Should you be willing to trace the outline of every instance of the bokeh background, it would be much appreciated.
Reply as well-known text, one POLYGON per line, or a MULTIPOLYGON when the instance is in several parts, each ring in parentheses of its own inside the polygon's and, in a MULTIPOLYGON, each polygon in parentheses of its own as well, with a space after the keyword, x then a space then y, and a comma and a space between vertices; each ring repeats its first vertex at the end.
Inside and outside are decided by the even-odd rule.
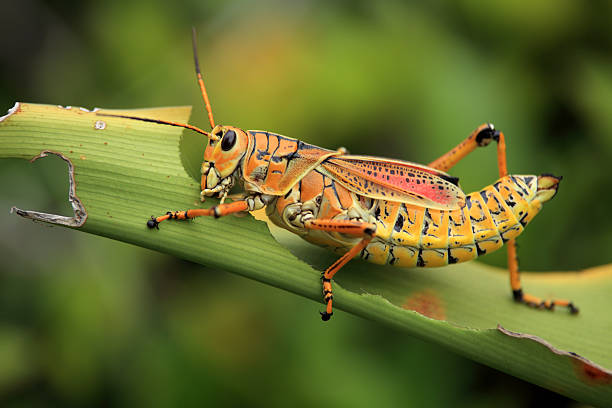
MULTIPOLYGON (((330 148, 345 146, 353 153, 379 155, 427 163, 448 150, 482 122, 491 121, 507 135, 509 169, 516 173, 552 173, 565 176, 559 193, 519 241, 523 270, 575 270, 612 261, 612 220, 610 216, 612 140, 612 2, 601 1, 542 0, 530 3, 502 0, 487 3, 474 0, 418 2, 324 1, 188 1, 106 2, 22 0, 2 3, 0 15, 0 112, 19 101, 108 108, 194 105, 193 124, 208 126, 193 72, 190 37, 192 24, 198 29, 201 62, 217 122, 246 128, 270 130, 330 148)), ((543 400, 563 408, 574 402, 393 330, 340 312, 329 325, 317 318, 318 304, 261 284, 128 245, 72 231, 35 224, 7 214, 11 205, 68 214, 66 169, 63 162, 50 158, 35 163, 0 160, 0 254, 0 405, 9 407, 42 406, 323 406, 541 406, 543 400)), ((497 174, 494 147, 477 151, 452 171, 468 192, 494 181, 497 174)), ((504 252, 485 257, 482 261, 504 266, 504 252)))

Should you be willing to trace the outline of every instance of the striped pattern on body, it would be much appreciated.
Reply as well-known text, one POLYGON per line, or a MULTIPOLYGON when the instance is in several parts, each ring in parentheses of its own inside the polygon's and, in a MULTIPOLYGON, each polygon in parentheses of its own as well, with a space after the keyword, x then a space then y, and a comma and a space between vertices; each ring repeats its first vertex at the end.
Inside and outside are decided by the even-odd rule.
POLYGON ((381 200, 375 214, 377 228, 376 237, 362 252, 362 258, 372 263, 411 267, 436 267, 470 260, 501 248, 506 241, 516 238, 528 223, 540 211, 541 203, 534 199, 537 187, 537 176, 506 176, 479 191, 466 195, 466 206, 461 209, 449 211, 412 206, 381 200))

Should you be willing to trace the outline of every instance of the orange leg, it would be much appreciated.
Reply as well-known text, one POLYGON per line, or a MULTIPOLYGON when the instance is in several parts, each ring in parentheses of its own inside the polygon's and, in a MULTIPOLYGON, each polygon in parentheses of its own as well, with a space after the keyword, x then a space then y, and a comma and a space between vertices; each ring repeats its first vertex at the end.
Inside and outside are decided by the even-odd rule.
POLYGON ((524 293, 521 287, 519 267, 515 240, 511 240, 506 243, 508 250, 508 266, 510 274, 510 281, 514 299, 515 301, 523 303, 531 307, 552 310, 557 306, 567 307, 571 314, 577 314, 579 310, 571 301, 563 299, 548 299, 544 300, 528 293, 524 293))
MULTIPOLYGON (((493 125, 489 124, 483 124, 474 131, 463 141, 453 149, 429 164, 430 167, 443 171, 447 171, 455 165, 462 159, 478 147, 486 146, 492 141, 497 141, 497 147, 498 165, 500 177, 508 176, 507 168, 505 139, 503 133, 494 129, 493 125)), ((551 310, 557 305, 567 307, 572 314, 578 313, 578 308, 574 306, 572 302, 564 299, 554 300, 543 300, 528 293, 524 293, 521 287, 519 267, 515 240, 510 240, 506 243, 508 255, 508 267, 510 275, 510 282, 513 293, 514 300, 535 308, 545 308, 551 310)))
POLYGON ((507 176, 507 172, 504 133, 495 130, 492 124, 483 124, 471 133, 467 138, 454 148, 434 161, 428 164, 428 166, 446 172, 478 147, 482 147, 486 146, 492 141, 498 142, 498 161, 500 177, 507 176))
POLYGON ((216 218, 234 213, 246 211, 248 210, 248 204, 244 201, 238 201, 226 204, 222 204, 206 209, 193 209, 182 211, 167 212, 165 215, 157 217, 152 216, 150 220, 146 223, 149 228, 159 228, 158 226, 160 222, 170 219, 184 220, 202 216, 213 216, 216 218))
POLYGON ((304 223, 306 228, 340 233, 358 236, 363 236, 362 240, 354 246, 323 272, 322 277, 324 301, 326 304, 326 310, 320 314, 323 321, 329 320, 333 314, 332 306, 333 300, 333 294, 331 281, 334 275, 347 263, 364 249, 375 235, 375 226, 369 223, 357 221, 343 220, 309 220, 304 223))

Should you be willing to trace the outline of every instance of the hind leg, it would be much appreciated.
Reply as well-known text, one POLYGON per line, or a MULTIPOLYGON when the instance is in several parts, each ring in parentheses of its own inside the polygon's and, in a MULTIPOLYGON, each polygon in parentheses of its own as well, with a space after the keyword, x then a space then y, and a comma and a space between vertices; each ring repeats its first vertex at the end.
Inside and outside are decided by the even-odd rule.
POLYGON ((480 126, 476 129, 464 140, 448 152, 432 162, 427 166, 446 172, 478 147, 483 147, 489 145, 492 141, 496 141, 498 146, 497 152, 500 177, 507 176, 505 141, 503 133, 494 129, 492 124, 487 123, 480 126))
MULTIPOLYGON (((499 173, 500 177, 504 177, 508 175, 507 167, 505 138, 502 132, 495 130, 492 124, 483 124, 475 130, 463 141, 454 148, 429 164, 430 167, 446 172, 478 147, 485 147, 493 141, 497 141, 497 153, 499 173)), ((578 308, 574 306, 571 301, 563 299, 553 300, 551 299, 543 300, 528 293, 523 292, 520 280, 520 274, 515 240, 513 239, 506 242, 508 257, 508 266, 510 277, 510 283, 514 300, 532 307, 539 308, 545 308, 551 310, 556 306, 567 307, 570 313, 574 314, 578 313, 578 308)))

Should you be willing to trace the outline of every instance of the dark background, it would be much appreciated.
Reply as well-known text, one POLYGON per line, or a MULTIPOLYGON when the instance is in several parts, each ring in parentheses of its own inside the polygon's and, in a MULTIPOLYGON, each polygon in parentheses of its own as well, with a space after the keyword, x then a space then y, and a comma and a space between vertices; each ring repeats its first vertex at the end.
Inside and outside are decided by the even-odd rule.
MULTIPOLYGON (((207 121, 193 73, 190 26, 198 28, 201 63, 217 123, 278 132, 329 148, 345 145, 352 153, 378 155, 428 163, 455 145, 479 124, 490 120, 507 135, 509 171, 519 174, 553 173, 564 176, 559 193, 519 240, 523 270, 574 270, 609 262, 612 239, 610 209, 612 135, 612 5, 604 1, 543 0, 530 4, 508 0, 413 3, 356 1, 245 2, 241 1, 56 2, 27 0, 3 4, 0 13, 0 111, 5 111, 17 101, 106 108, 194 105, 193 123, 206 128, 207 121)), ((69 214, 65 163, 51 158, 31 163, 12 160, 0 161, 0 181, 4 187, 0 202, 0 312, 0 403, 4 406, 186 406, 191 405, 328 406, 539 406, 545 400, 560 407, 573 404, 568 400, 392 330, 340 312, 330 324, 321 324, 316 312, 320 305, 254 282, 138 248, 73 231, 37 225, 7 214, 10 205, 69 214)), ((476 152, 450 172, 460 177, 463 189, 470 192, 497 179, 494 147, 476 152)), ((505 265, 504 250, 483 259, 486 263, 505 265)))

